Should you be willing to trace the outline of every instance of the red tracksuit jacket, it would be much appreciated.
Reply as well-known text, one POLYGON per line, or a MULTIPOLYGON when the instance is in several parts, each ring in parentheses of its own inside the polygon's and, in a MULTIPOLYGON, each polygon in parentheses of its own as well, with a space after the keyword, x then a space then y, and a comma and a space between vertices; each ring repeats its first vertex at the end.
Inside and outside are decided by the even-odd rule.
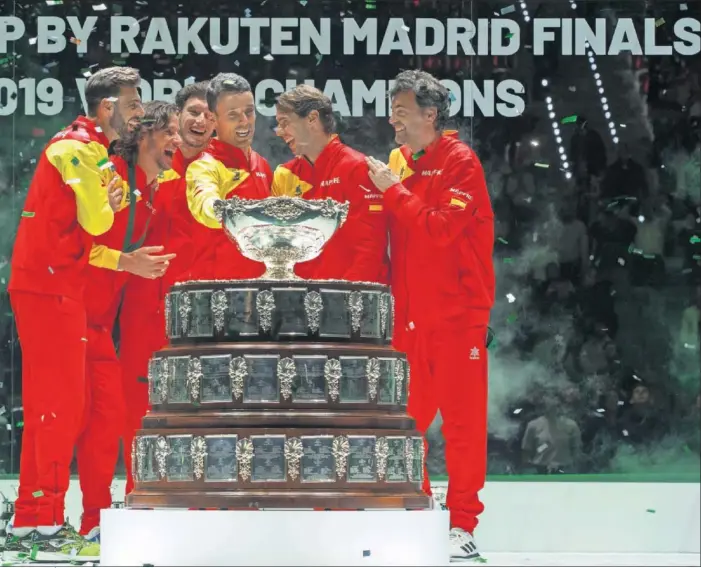
POLYGON ((395 299, 395 344, 401 349, 403 335, 408 327, 422 331, 488 324, 490 310, 494 302, 495 282, 492 259, 494 234, 492 209, 481 163, 470 147, 458 139, 455 132, 446 132, 428 148, 413 157, 407 146, 392 150, 389 167, 402 180, 385 191, 383 201, 391 216, 391 245, 392 289, 395 299))
POLYGON ((270 184, 272 180, 272 172, 267 161, 253 150, 248 158, 242 150, 216 139, 212 139, 206 151, 188 166, 186 174, 188 208, 197 222, 209 230, 197 231, 195 241, 195 259, 190 276, 199 279, 243 279, 260 277, 265 271, 264 264, 245 258, 227 236, 214 216, 212 206, 214 199, 224 199, 236 196, 248 199, 263 199, 270 196, 270 184))
POLYGON ((306 199, 322 199, 331 198, 340 202, 350 201, 350 210, 346 222, 329 241, 318 258, 296 265, 296 274, 305 279, 332 279, 387 283, 389 278, 388 239, 388 222, 383 206, 382 195, 370 180, 365 156, 342 143, 338 137, 334 137, 324 149, 313 164, 306 157, 298 156, 276 169, 272 189, 273 195, 301 196, 306 199))
POLYGON ((128 245, 133 250, 143 245, 155 214, 154 204, 158 190, 157 179, 148 185, 144 171, 137 165, 135 173, 136 193, 136 203, 131 203, 128 179, 129 175, 127 164, 120 158, 113 155, 112 159, 117 173, 123 178, 124 194, 121 209, 114 215, 114 223, 111 229, 95 239, 90 256, 90 265, 88 269, 88 283, 85 298, 89 326, 107 326, 111 332, 124 285, 130 274, 117 271, 120 256, 125 246, 125 239, 128 233, 132 208, 134 208, 133 223, 128 245))
POLYGON ((85 117, 78 117, 71 125, 53 137, 40 156, 26 199, 13 250, 9 290, 67 296, 82 302, 86 279, 86 270, 94 236, 101 235, 110 229, 114 220, 105 186, 111 173, 107 166, 109 141, 97 126, 85 117))
POLYGON ((176 258, 172 260, 164 277, 156 279, 148 279, 133 275, 129 275, 129 298, 138 298, 139 310, 144 313, 158 312, 166 294, 177 281, 186 280, 194 257, 194 244, 195 234, 202 231, 193 218, 189 210, 186 195, 185 174, 187 167, 193 160, 187 160, 178 149, 173 160, 172 169, 164 172, 158 178, 158 188, 154 203, 154 216, 143 246, 164 246, 163 254, 176 253, 176 258))

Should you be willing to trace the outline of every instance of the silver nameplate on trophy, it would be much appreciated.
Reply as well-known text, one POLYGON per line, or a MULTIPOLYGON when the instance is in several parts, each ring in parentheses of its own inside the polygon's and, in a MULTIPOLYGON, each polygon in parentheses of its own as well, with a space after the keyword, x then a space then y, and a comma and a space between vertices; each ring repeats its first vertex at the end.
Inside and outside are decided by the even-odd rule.
POLYGON ((170 309, 168 327, 168 337, 175 339, 180 338, 182 333, 182 323, 180 315, 179 304, 180 292, 172 292, 170 295, 170 309))
POLYGON ((162 359, 160 358, 153 358, 149 360, 148 367, 148 396, 150 404, 160 404, 160 382, 162 378, 160 367, 162 359))
POLYGON ((231 379, 229 375, 229 368, 231 359, 231 355, 218 355, 214 356, 201 356, 200 359, 202 367, 201 398, 202 403, 232 402, 232 394, 231 379))
POLYGON ((186 356, 184 357, 168 357, 169 373, 169 379, 167 400, 168 404, 187 403, 191 402, 187 386, 187 375, 190 358, 186 356))
POLYGON ((323 355, 309 355, 307 356, 294 356, 293 359, 295 363, 296 370, 296 374, 292 397, 293 402, 302 403, 324 403, 327 399, 325 373, 324 375, 327 357, 323 355))
POLYGON ((382 339, 382 328, 380 314, 380 304, 381 292, 362 292, 363 312, 363 316, 360 323, 360 336, 366 338, 382 339))
POLYGON ((351 334, 351 328, 350 313, 348 307, 348 292, 335 290, 321 290, 323 306, 319 334, 320 337, 350 338, 351 334))
POLYGON ((280 396, 280 390, 279 379, 277 375, 277 365, 279 360, 279 356, 267 355, 245 355, 248 371, 244 385, 244 394, 243 399, 245 403, 264 402, 279 402, 280 396))
POLYGON ((411 438, 413 449, 412 453, 411 474, 411 478, 416 481, 423 481, 423 447, 423 439, 419 437, 411 438))
POLYGON ((271 288, 275 299, 275 309, 272 328, 275 335, 285 337, 306 336, 308 333, 308 328, 304 300, 307 292, 307 288, 271 288))
POLYGON ((204 478, 205 482, 235 482, 237 479, 237 472, 238 466, 236 454, 236 446, 238 439, 238 435, 213 435, 205 437, 207 452, 205 459, 204 474, 204 478))
POLYGON ((232 338, 250 336, 257 336, 259 332, 258 319, 256 308, 256 295, 258 290, 254 288, 243 288, 239 289, 229 289, 225 290, 228 301, 229 317, 227 322, 226 337, 232 338))
POLYGON ((333 436, 302 436, 303 455, 301 461, 301 479, 303 483, 335 482, 335 464, 333 452, 333 436))
POLYGON ((385 480, 390 483, 397 482, 407 482, 406 458, 405 454, 406 446, 406 437, 387 437, 388 447, 387 469, 386 470, 385 480))
POLYGON ((191 292, 192 311, 191 311, 188 337, 195 338, 201 338, 212 337, 214 334, 214 324, 211 303, 212 291, 210 290, 191 292))
POLYGON ((253 447, 253 456, 251 468, 251 482, 284 482, 286 479, 286 465, 284 451, 286 437, 283 435, 262 435, 250 437, 253 447))
POLYGON ((376 436, 348 436, 349 448, 347 482, 353 482, 364 483, 377 482, 375 448, 376 440, 376 436))
POLYGON ((380 369, 380 377, 378 389, 378 403, 391 405, 396 403, 396 379, 395 375, 396 365, 396 358, 378 358, 380 369))
POLYGON ((342 370, 342 374, 340 388, 340 403, 365 403, 369 401, 368 384, 366 374, 366 370, 368 361, 368 357, 339 357, 342 370))
POLYGON ((160 480, 156 457, 156 442, 157 436, 142 436, 140 438, 144 449, 144 453, 141 457, 143 458, 143 463, 139 462, 140 481, 145 482, 154 482, 160 480))
POLYGON ((193 481, 194 475, 191 451, 192 435, 173 435, 167 437, 169 452, 166 461, 166 477, 169 482, 174 482, 193 481))

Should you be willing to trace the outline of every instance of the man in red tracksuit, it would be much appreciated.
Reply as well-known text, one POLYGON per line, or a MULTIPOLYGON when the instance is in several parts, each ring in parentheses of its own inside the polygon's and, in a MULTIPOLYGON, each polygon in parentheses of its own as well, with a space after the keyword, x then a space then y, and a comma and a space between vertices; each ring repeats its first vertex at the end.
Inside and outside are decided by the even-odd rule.
POLYGON ((23 362, 22 390, 25 421, 20 468, 20 484, 13 529, 5 544, 5 550, 10 553, 33 549, 37 560, 69 560, 75 555, 84 560, 99 555, 99 546, 89 544, 64 523, 64 498, 69 485, 70 465, 84 412, 87 333, 84 293, 88 277, 87 266, 94 238, 109 232, 122 197, 119 180, 109 178, 108 147, 123 131, 127 123, 142 112, 137 87, 140 80, 138 70, 124 67, 103 69, 91 77, 85 89, 89 116, 79 118, 52 139, 41 154, 24 206, 13 252, 9 290, 22 350, 23 362))
POLYGON ((267 161, 253 150, 251 146, 255 130, 256 111, 253 94, 247 80, 234 73, 221 73, 210 81, 207 93, 208 108, 213 113, 217 137, 211 140, 205 152, 188 166, 186 176, 188 205, 193 217, 204 228, 195 235, 195 258, 190 275, 192 279, 244 279, 261 277, 266 267, 261 263, 245 258, 234 243, 229 240, 216 217, 213 206, 217 200, 236 196, 248 199, 262 199, 270 196, 272 172, 267 161))
POLYGON ((164 302, 166 294, 176 282, 189 279, 189 271, 194 255, 194 232, 209 230, 195 223, 189 210, 186 197, 185 172, 188 166, 206 147, 211 137, 214 124, 206 102, 207 81, 186 86, 177 93, 175 101, 179 111, 179 130, 182 142, 173 159, 172 169, 159 175, 159 187, 154 205, 156 215, 145 242, 146 246, 164 246, 166 253, 176 255, 164 276, 157 279, 147 279, 132 275, 128 278, 120 312, 120 335, 119 356, 122 372, 122 385, 126 410, 122 439, 124 460, 127 478, 125 494, 129 494, 134 487, 131 465, 131 446, 135 433, 148 409, 148 385, 146 381, 149 360, 154 352, 167 345, 164 317, 164 302))
POLYGON ((91 253, 86 300, 88 332, 86 375, 88 384, 86 420, 77 445, 78 468, 83 498, 83 513, 80 532, 92 540, 99 539, 100 509, 110 508, 112 501, 110 488, 119 451, 119 441, 122 436, 124 417, 121 371, 113 340, 113 330, 129 273, 148 278, 157 278, 163 275, 173 255, 160 255, 164 247, 143 247, 146 237, 154 216, 159 173, 171 167, 173 158, 180 144, 177 108, 172 104, 156 101, 145 104, 142 123, 116 143, 114 161, 117 173, 127 182, 124 187, 125 204, 116 216, 112 228, 97 239, 91 253))
MULTIPOLYGON (((389 167, 373 158, 368 158, 371 180, 384 195, 383 202, 391 217, 390 242, 392 289, 396 301, 394 346, 407 353, 412 371, 408 409, 421 431, 426 432, 439 409, 442 417, 449 480, 447 502, 451 517, 451 557, 472 558, 479 556, 472 535, 483 507, 478 497, 486 476, 487 428, 487 327, 494 296, 495 283, 492 259, 493 237, 493 214, 481 164, 476 154, 453 133, 442 133, 440 129, 449 116, 449 92, 434 77, 422 71, 406 71, 399 74, 391 91, 392 111, 390 122, 395 127, 396 141, 403 145, 391 153, 389 167)), ((427 475, 423 490, 431 492, 427 475)))
POLYGON ((350 211, 345 223, 330 240, 318 258, 295 266, 296 274, 305 279, 333 279, 387 283, 389 275, 387 248, 387 234, 388 226, 381 195, 374 187, 368 176, 368 169, 365 156, 342 143, 337 135, 331 100, 316 88, 303 84, 281 95, 277 103, 277 133, 297 156, 276 169, 273 180, 272 194, 302 197, 306 199, 333 199, 340 202, 350 201, 350 211))

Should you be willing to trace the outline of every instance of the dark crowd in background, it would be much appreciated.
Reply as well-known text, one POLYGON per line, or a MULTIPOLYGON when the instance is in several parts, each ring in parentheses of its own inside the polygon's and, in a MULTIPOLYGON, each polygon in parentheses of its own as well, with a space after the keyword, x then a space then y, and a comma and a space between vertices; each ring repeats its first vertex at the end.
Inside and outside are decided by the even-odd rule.
MULTIPOLYGON (((483 81, 514 78, 526 85, 526 112, 519 118, 485 117, 457 118, 454 125, 476 149, 484 167, 495 213, 497 297, 491 323, 496 338, 490 348, 490 417, 489 470, 490 474, 631 473, 699 474, 700 418, 699 286, 701 281, 701 65, 700 57, 660 56, 563 57, 554 48, 535 58, 530 48, 533 17, 546 17, 633 18, 641 27, 644 16, 658 18, 658 42, 662 44, 677 18, 691 16, 696 4, 656 0, 584 1, 353 0, 293 2, 252 0, 249 4, 203 1, 174 9, 181 16, 243 16, 242 9, 258 17, 327 17, 339 20, 343 17, 403 17, 410 29, 415 18, 513 18, 521 24, 523 49, 511 57, 407 56, 396 54, 384 56, 342 55, 342 34, 333 33, 334 56, 280 56, 266 59, 258 55, 165 57, 134 55, 120 59, 97 46, 82 58, 68 51, 55 55, 38 55, 25 45, 16 47, 21 57, 0 56, 0 77, 56 77, 68 86, 89 70, 120 63, 140 68, 143 78, 206 79, 220 71, 239 72, 253 84, 265 78, 364 80, 391 79, 399 69, 422 68, 442 79, 483 81)), ((45 141, 80 112, 78 93, 67 91, 62 115, 55 117, 1 116, 0 167, 0 474, 18 471, 22 428, 21 356, 6 292, 14 233, 33 168, 45 141)), ((346 143, 385 161, 394 143, 386 118, 377 118, 371 105, 363 118, 343 118, 341 135, 346 143)), ((92 1, 66 1, 61 6, 16 1, 8 12, 24 17, 35 15, 92 15, 92 1)), ((290 158, 285 145, 274 137, 274 120, 258 117, 255 147, 274 166, 290 158)), ((142 18, 168 13, 177 2, 104 3, 111 12, 142 18)), ((429 467, 433 473, 445 473, 439 419, 430 433, 429 467)))

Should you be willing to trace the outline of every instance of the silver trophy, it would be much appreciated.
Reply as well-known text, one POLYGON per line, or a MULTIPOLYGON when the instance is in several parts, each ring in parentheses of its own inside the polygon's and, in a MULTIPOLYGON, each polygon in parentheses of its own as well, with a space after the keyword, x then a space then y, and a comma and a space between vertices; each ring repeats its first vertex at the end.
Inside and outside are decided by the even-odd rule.
POLYGON ((228 237, 233 241, 245 257, 265 264, 267 269, 261 280, 301 280, 294 273, 295 264, 311 260, 318 256, 327 242, 346 220, 349 208, 349 202, 340 203, 331 199, 321 200, 311 200, 289 197, 271 197, 260 200, 251 200, 234 197, 227 200, 217 200, 214 205, 214 211, 228 237))

